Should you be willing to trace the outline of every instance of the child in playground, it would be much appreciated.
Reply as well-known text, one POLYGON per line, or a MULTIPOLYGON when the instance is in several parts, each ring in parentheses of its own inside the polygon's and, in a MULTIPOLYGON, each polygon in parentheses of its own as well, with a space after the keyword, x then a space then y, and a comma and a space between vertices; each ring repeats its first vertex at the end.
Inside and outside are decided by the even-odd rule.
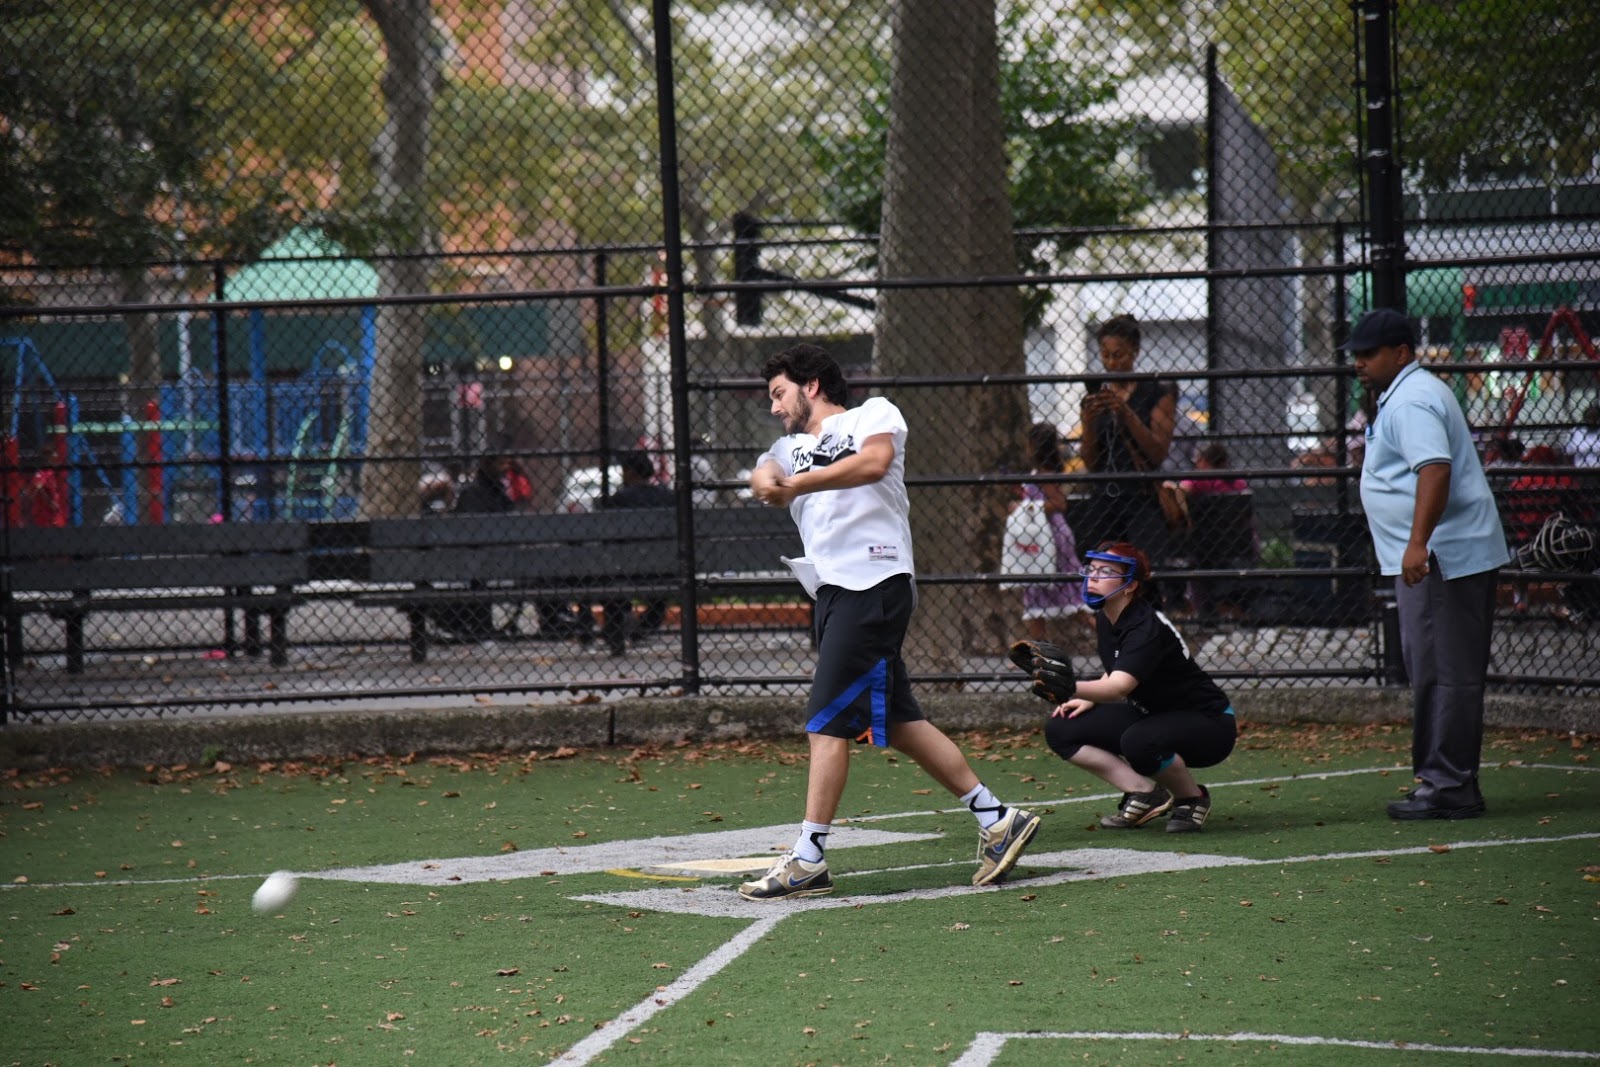
POLYGON ((1210 791, 1195 780, 1191 770, 1218 765, 1232 752, 1237 736, 1234 712, 1225 692, 1192 660, 1179 632, 1151 600, 1151 568, 1146 553, 1128 542, 1106 542, 1085 554, 1083 576, 1086 602, 1096 609, 1098 649, 1103 669, 1099 678, 1076 680, 1069 658, 1044 642, 1022 641, 1012 647, 1011 659, 1034 676, 1033 692, 1056 704, 1046 723, 1046 741, 1057 755, 1107 782, 1123 793, 1117 812, 1099 820, 1105 829, 1136 829, 1166 814, 1166 832, 1201 831, 1212 807, 1210 791))

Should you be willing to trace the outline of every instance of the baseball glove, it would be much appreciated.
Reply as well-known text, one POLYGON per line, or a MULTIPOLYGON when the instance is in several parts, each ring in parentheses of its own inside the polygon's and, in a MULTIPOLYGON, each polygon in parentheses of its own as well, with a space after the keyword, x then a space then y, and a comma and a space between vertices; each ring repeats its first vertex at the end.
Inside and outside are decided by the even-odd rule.
POLYGON ((1030 674, 1033 680, 1031 692, 1055 705, 1072 698, 1076 687, 1075 673, 1068 654, 1058 646, 1046 641, 1023 640, 1013 644, 1007 654, 1013 663, 1030 674))

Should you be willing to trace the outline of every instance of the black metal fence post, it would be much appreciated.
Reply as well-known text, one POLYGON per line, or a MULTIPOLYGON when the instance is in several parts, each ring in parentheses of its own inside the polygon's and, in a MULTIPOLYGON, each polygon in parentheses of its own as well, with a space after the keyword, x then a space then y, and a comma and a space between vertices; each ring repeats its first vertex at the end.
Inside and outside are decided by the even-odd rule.
MULTIPOLYGON (((218 444, 217 448, 219 517, 222 524, 233 521, 233 508, 231 446, 231 404, 228 365, 227 311, 220 307, 213 312, 213 350, 216 381, 218 444)), ((225 607, 223 649, 230 658, 237 652, 237 637, 233 610, 225 607)), ((213 267, 213 298, 220 304, 226 301, 226 266, 220 260, 213 267)))
POLYGON ((654 0, 654 10, 664 248, 666 260, 669 353, 671 367, 675 484, 678 488, 679 561, 682 572, 682 643, 683 689, 691 695, 700 692, 700 664, 692 492, 682 491, 692 483, 683 263, 671 14, 671 0, 654 0))
POLYGON ((1368 211, 1372 240, 1372 306, 1406 311, 1405 272, 1405 242, 1397 109, 1398 99, 1393 66, 1395 0, 1363 0, 1360 16, 1364 27, 1366 149, 1368 211))

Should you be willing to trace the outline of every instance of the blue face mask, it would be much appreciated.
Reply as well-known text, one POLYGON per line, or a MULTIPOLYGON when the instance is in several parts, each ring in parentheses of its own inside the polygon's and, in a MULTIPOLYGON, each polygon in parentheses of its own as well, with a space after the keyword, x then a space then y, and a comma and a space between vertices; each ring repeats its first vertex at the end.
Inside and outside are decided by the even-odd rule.
POLYGON ((1107 600, 1119 593, 1134 581, 1138 566, 1138 561, 1131 557, 1096 551, 1085 552, 1085 571, 1082 575, 1084 600, 1091 607, 1098 608, 1107 600), (1089 588, 1090 576, 1086 570, 1093 565, 1091 561, 1099 561, 1116 564, 1126 567, 1126 572, 1118 575, 1123 580, 1109 592, 1102 594, 1092 593, 1089 588))

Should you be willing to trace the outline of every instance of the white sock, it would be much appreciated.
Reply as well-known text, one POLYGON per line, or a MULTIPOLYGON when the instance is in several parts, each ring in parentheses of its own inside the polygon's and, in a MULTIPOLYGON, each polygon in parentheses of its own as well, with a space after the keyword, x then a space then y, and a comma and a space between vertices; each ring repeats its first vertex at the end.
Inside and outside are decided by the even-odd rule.
POLYGON ((987 830, 1003 819, 1007 809, 981 781, 976 787, 959 798, 971 810, 978 820, 981 828, 987 830))
POLYGON ((831 830, 831 824, 816 823, 803 820, 799 835, 793 850, 796 857, 807 862, 815 863, 823 861, 827 837, 831 830))

